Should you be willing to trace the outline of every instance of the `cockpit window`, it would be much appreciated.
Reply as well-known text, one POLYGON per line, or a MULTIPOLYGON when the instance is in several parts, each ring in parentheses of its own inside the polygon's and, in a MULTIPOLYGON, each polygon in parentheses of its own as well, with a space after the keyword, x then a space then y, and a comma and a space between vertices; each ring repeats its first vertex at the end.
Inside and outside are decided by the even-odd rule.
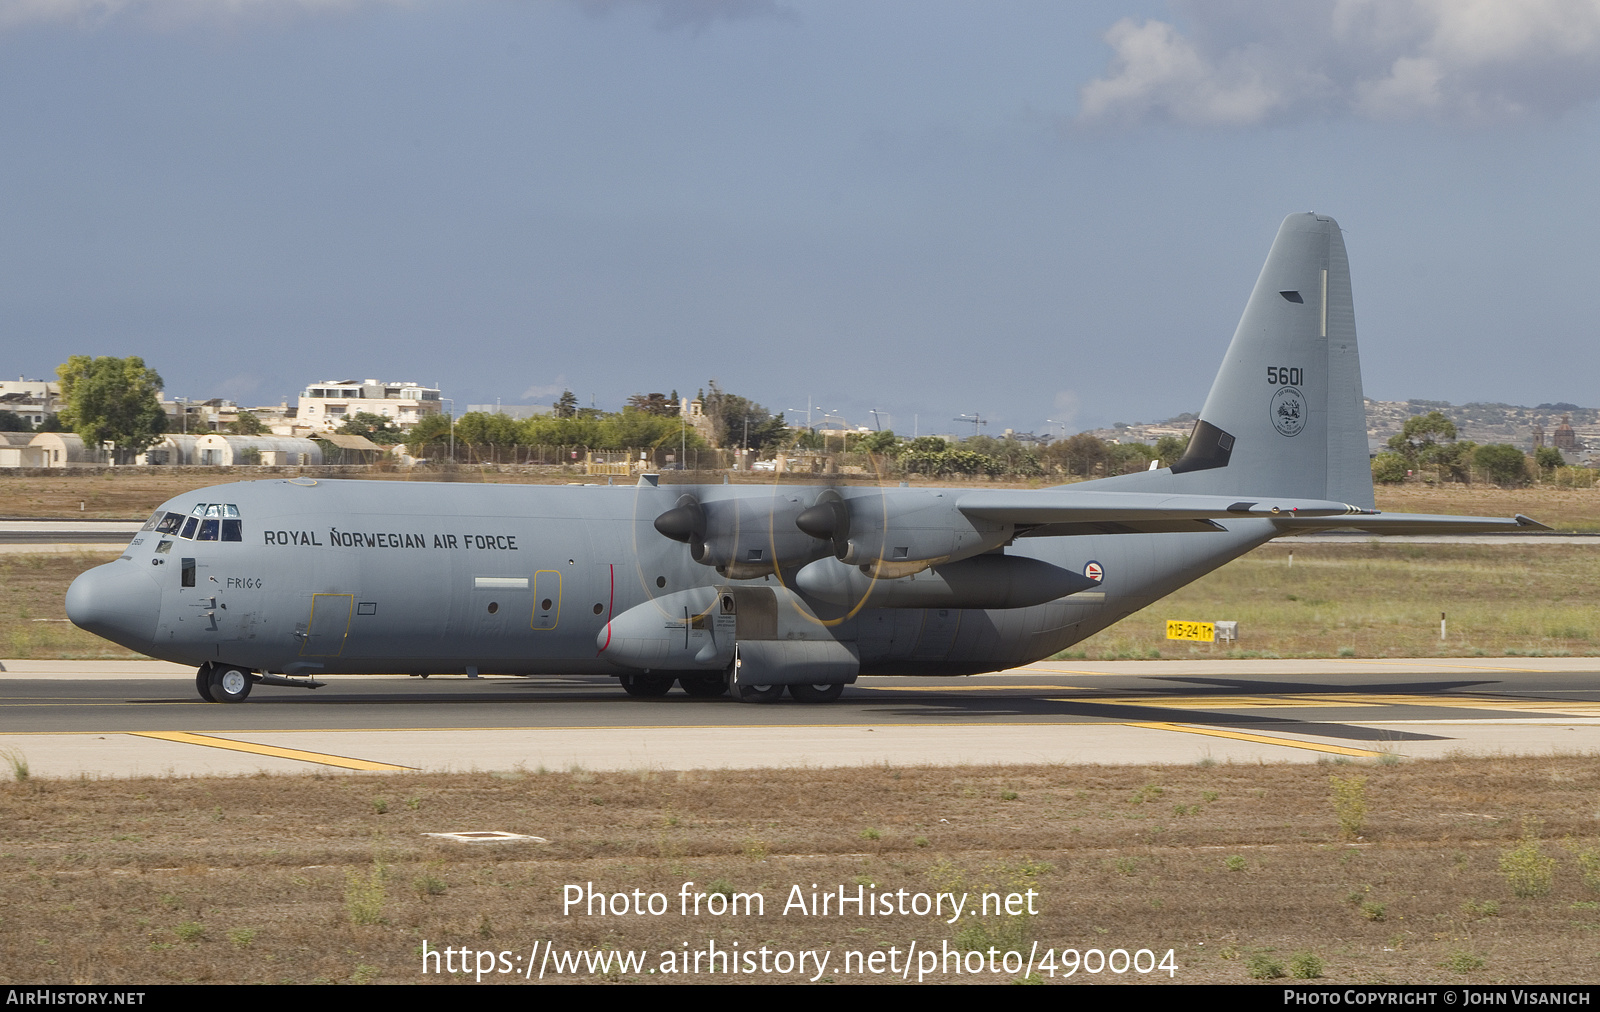
POLYGON ((156 526, 165 516, 164 511, 158 511, 149 518, 141 529, 142 532, 153 531, 156 526))
POLYGON ((182 514, 167 512, 156 525, 155 530, 161 534, 175 534, 180 528, 185 518, 182 514))
POLYGON ((166 514, 166 518, 155 528, 165 533, 176 531, 181 522, 182 529, 178 536, 184 539, 204 541, 242 541, 242 522, 237 504, 202 503, 194 506, 186 518, 178 514, 166 514), (170 522, 170 529, 161 526, 170 522))

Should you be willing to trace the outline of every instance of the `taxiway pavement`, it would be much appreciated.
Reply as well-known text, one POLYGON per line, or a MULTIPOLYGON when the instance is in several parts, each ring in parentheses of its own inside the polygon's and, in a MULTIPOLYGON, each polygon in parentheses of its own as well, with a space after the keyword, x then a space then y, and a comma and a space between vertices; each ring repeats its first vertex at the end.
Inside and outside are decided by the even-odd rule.
POLYGON ((329 676, 318 690, 260 687, 241 705, 207 704, 197 698, 190 668, 153 661, 0 661, 0 755, 25 762, 32 776, 190 776, 327 771, 813 767, 859 765, 1288 762, 1481 755, 1600 754, 1600 658, 1430 658, 1426 659, 1226 660, 1091 662, 1055 661, 972 678, 863 678, 832 705, 750 705, 673 694, 656 700, 628 698, 611 678, 585 676, 525 678, 329 676))

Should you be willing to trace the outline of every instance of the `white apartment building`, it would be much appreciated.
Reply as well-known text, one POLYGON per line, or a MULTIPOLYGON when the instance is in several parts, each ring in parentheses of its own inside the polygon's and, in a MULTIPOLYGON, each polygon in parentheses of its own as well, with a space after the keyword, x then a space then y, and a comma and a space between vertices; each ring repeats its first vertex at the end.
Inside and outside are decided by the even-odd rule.
POLYGON ((383 383, 371 378, 359 382, 348 380, 330 380, 312 384, 303 391, 298 400, 296 422, 315 431, 331 431, 341 426, 348 417, 364 412, 390 419, 402 429, 408 429, 424 417, 441 411, 440 390, 413 383, 383 383))
POLYGON ((29 424, 36 427, 50 414, 58 412, 62 406, 59 399, 59 386, 56 382, 19 379, 15 381, 0 381, 0 409, 14 412, 29 424))

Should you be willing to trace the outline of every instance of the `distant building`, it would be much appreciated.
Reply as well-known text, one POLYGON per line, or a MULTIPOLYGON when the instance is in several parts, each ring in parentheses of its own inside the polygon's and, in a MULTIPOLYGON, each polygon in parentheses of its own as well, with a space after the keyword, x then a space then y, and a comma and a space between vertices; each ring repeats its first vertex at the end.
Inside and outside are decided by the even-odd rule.
POLYGON ((714 435, 715 431, 712 418, 704 413, 704 403, 699 397, 692 399, 683 396, 680 400, 680 417, 686 421, 687 427, 702 437, 708 445, 715 445, 714 435))
POLYGON ((424 417, 441 412, 440 390, 409 382, 387 383, 368 378, 360 383, 353 380, 329 380, 310 385, 300 394, 295 421, 315 431, 331 431, 341 426, 347 418, 363 412, 386 418, 402 429, 409 429, 424 417))
POLYGON ((150 465, 170 466, 195 464, 199 462, 196 444, 202 436, 208 434, 202 431, 194 431, 187 434, 170 431, 159 442, 149 447, 137 462, 150 465))
POLYGON ((252 436, 212 433, 200 437, 195 444, 196 463, 211 466, 230 466, 244 464, 283 465, 319 465, 323 463, 322 449, 312 439, 276 436, 252 436))
POLYGON ((215 397, 204 401, 174 398, 161 403, 167 415, 167 431, 173 433, 199 435, 221 430, 237 419, 239 409, 235 401, 215 397))
POLYGON ((107 463, 106 454, 99 449, 86 447, 77 433, 63 432, 58 433, 46 432, 33 435, 30 446, 40 449, 43 459, 35 466, 56 467, 87 466, 107 463))
POLYGON ((49 415, 60 411, 59 388, 55 382, 20 379, 13 381, 0 381, 0 410, 14 412, 30 425, 36 428, 49 415))
POLYGON ((43 448, 30 445, 35 435, 30 432, 10 432, 0 431, 0 467, 44 467, 45 454, 43 448))
POLYGON ((1555 448, 1564 452, 1577 452, 1578 446, 1576 434, 1570 422, 1570 415, 1563 415, 1562 421, 1555 429, 1553 435, 1553 444, 1555 448))

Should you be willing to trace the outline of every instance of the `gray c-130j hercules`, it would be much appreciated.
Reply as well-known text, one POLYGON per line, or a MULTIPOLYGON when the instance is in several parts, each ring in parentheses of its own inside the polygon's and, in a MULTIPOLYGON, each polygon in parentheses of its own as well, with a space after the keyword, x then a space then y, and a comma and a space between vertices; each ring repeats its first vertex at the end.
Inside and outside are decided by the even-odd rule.
POLYGON ((716 485, 661 486, 648 474, 635 486, 532 486, 271 479, 218 486, 175 497, 160 508, 119 559, 79 575, 67 593, 67 613, 78 626, 150 656, 198 666, 197 689, 209 701, 241 702, 256 684, 318 686, 317 675, 368 672, 615 675, 633 696, 663 696, 677 683, 690 694, 772 703, 786 691, 801 702, 829 702, 860 674, 955 675, 997 670, 1051 656, 1277 536, 1333 529, 1386 533, 1473 532, 1538 527, 1532 520, 1390 514, 1375 512, 1348 263, 1339 227, 1327 216, 1297 213, 1283 221, 1184 454, 1170 467, 1041 490, 716 485))

